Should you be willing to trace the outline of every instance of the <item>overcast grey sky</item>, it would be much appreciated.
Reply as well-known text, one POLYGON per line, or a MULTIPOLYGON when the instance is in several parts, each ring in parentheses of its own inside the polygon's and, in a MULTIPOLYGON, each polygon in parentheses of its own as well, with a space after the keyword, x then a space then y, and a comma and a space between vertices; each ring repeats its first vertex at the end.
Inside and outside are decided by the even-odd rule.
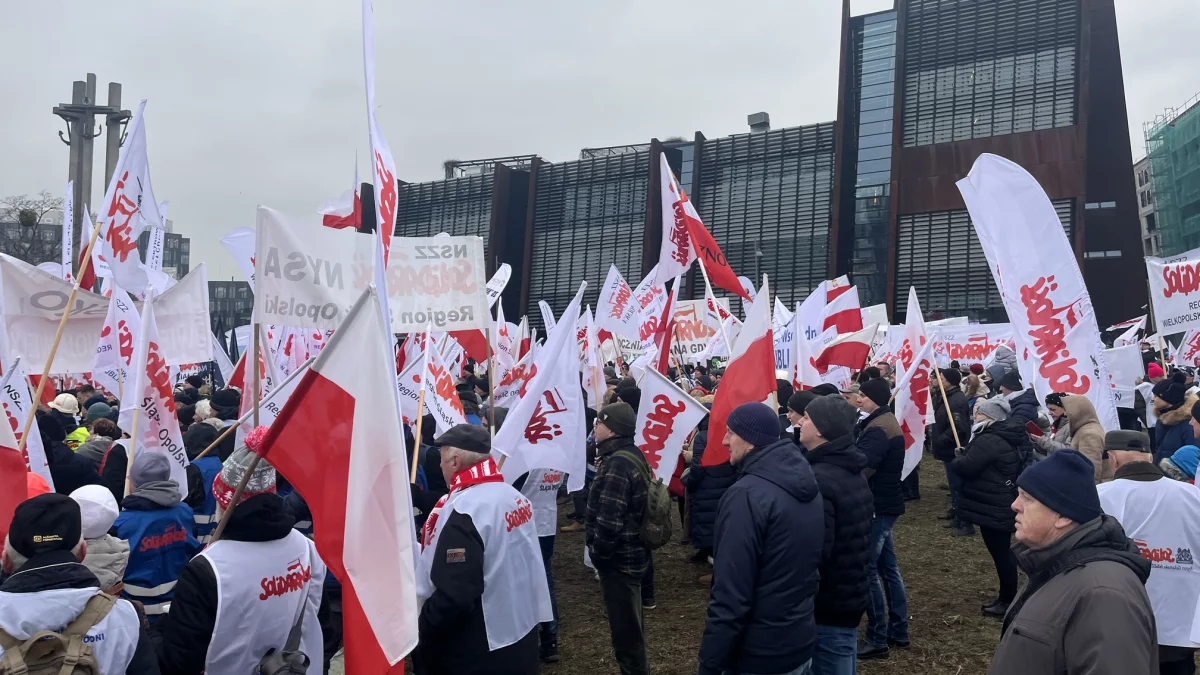
MULTIPOLYGON (((762 2, 631 0, 580 2, 565 0, 376 0, 378 115, 403 181, 437 180, 444 160, 536 153, 553 162, 574 159, 582 147, 624 144, 702 131, 710 138, 746 131, 746 114, 766 110, 775 128, 820 122, 835 117, 840 2, 836 0, 767 0, 762 2)), ((316 206, 350 187, 356 150, 361 174, 369 176, 358 1, 349 0, 211 0, 201 3, 126 0, 100 4, 58 0, 0 0, 0 92, 0 196, 65 189, 68 149, 56 137, 63 125, 50 108, 70 99, 72 81, 96 72, 101 93, 109 80, 123 82, 125 108, 147 97, 146 126, 156 197, 168 200, 176 230, 192 238, 192 263, 208 262, 210 279, 238 275, 217 240, 234 226, 253 226, 256 203, 315 220, 316 206)), ((1140 123, 1200 92, 1200 13, 1195 0, 1116 0, 1134 159, 1143 155, 1140 123)), ((93 206, 103 197, 103 138, 96 154, 93 206)), ((882 0, 862 0, 865 9, 882 0)))

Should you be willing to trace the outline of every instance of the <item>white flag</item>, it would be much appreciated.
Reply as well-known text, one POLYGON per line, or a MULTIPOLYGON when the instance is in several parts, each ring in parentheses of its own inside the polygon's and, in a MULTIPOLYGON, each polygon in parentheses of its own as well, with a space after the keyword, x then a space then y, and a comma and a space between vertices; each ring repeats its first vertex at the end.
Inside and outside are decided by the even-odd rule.
POLYGON ((599 345, 590 305, 580 318, 577 334, 577 340, 580 351, 580 366, 582 374, 582 385, 587 395, 588 406, 600 411, 603 395, 607 388, 602 362, 599 353, 599 345))
POLYGON ((1118 408, 1135 409, 1135 398, 1134 393, 1138 384, 1137 379, 1146 377, 1139 345, 1132 344, 1106 350, 1106 357, 1112 379, 1111 384, 1114 398, 1118 408))
POLYGON ((169 368, 160 351, 153 307, 154 298, 151 293, 144 304, 138 344, 133 357, 133 375, 129 394, 122 399, 119 421, 121 429, 132 431, 135 416, 139 417, 137 424, 136 450, 131 455, 134 462, 139 452, 160 452, 168 458, 171 469, 171 477, 183 490, 187 487, 186 468, 189 463, 184 447, 175 410, 169 368))
MULTIPOLYGON (((493 442, 493 453, 506 456, 503 472, 509 482, 532 468, 551 468, 569 473, 568 490, 580 490, 584 485, 586 432, 585 421, 585 404, 579 381, 575 334, 570 330, 557 330, 551 332, 532 365, 529 379, 519 400, 512 406, 504 424, 496 433, 493 442)), ((569 327, 577 324, 586 283, 582 283, 577 293, 560 318, 559 323, 569 327)))
POLYGON ((545 328, 548 334, 553 331, 556 325, 556 320, 552 310, 548 303, 543 300, 539 300, 538 305, 545 328))
POLYGON ((255 267, 256 233, 254 229, 247 227, 237 227, 225 235, 220 241, 237 265, 249 285, 252 293, 255 289, 255 267))
POLYGON ((74 265, 73 242, 74 244, 73 217, 74 212, 73 203, 73 179, 67 185, 64 201, 63 212, 63 222, 61 232, 61 278, 69 282, 74 282, 72 271, 74 265))
POLYGON ((934 343, 929 339, 915 287, 910 287, 905 322, 897 356, 897 388, 895 392, 895 413, 905 437, 905 460, 902 475, 906 477, 919 463, 924 444, 926 424, 932 422, 932 408, 929 404, 929 372, 933 366, 934 343))
POLYGON ((598 328, 606 330, 616 336, 621 336, 634 340, 641 340, 638 333, 639 325, 640 304, 635 300, 633 291, 622 276, 615 264, 611 265, 605 281, 600 291, 596 312, 596 324, 598 328))
POLYGON ((641 397, 634 436, 634 442, 642 452, 654 473, 654 477, 669 482, 676 468, 684 443, 691 432, 709 412, 705 407, 683 391, 662 374, 651 368, 640 382, 641 397))
POLYGON ((140 292, 150 284, 137 247, 137 240, 147 226, 159 225, 162 221, 151 185, 143 116, 146 101, 142 100, 129 123, 125 140, 121 147, 115 170, 102 202, 98 225, 101 229, 100 245, 116 282, 124 288, 140 292))
POLYGON ((1113 343, 1114 347, 1121 347, 1137 343, 1137 333, 1145 329, 1147 317, 1144 314, 1141 318, 1119 336, 1115 338, 1113 343))
POLYGON ((1040 399, 1053 392, 1087 396, 1093 404, 1102 425, 1107 431, 1120 428, 1101 339, 1092 305, 1072 247, 1066 237, 1055 209, 1042 188, 1027 171, 1007 159, 985 153, 978 158, 967 177, 957 183, 1015 331, 1020 372, 1024 381, 1033 387, 1040 399))
POLYGON ((375 93, 375 35, 373 17, 373 8, 371 0, 362 0, 362 22, 364 69, 369 136, 371 145, 374 182, 373 183, 377 230, 383 245, 383 263, 390 268, 390 249, 394 232, 398 202, 398 192, 395 163, 389 146, 379 127, 376 116, 375 93))
POLYGON ((139 337, 141 320, 135 307, 128 295, 119 285, 113 284, 108 310, 97 347, 92 372, 93 380, 105 390, 115 393, 123 399, 124 384, 129 383, 135 348, 140 342, 139 337))
MULTIPOLYGON (((33 407, 32 396, 20 357, 4 368, 4 375, 0 383, 0 391, 3 397, 0 401, 4 409, 8 423, 15 437, 15 441, 19 444, 25 424, 33 407)), ((30 425, 29 437, 24 450, 24 458, 30 471, 46 479, 51 491, 55 490, 36 416, 30 425)))
POLYGON ((664 286, 667 280, 683 275, 697 258, 696 252, 684 219, 689 216, 699 219, 694 207, 684 192, 677 183, 664 154, 660 154, 660 201, 662 216, 662 232, 659 263, 651 275, 656 285, 664 286))
POLYGON ((466 423, 464 410, 455 385, 455 381, 450 369, 439 350, 432 345, 427 330, 425 369, 422 379, 426 392, 425 399, 427 411, 433 414, 436 426, 436 432, 440 435, 456 425, 466 423))
POLYGON ((511 276, 511 266, 507 263, 503 263, 488 281, 486 287, 488 306, 491 307, 495 305, 509 281, 511 276))

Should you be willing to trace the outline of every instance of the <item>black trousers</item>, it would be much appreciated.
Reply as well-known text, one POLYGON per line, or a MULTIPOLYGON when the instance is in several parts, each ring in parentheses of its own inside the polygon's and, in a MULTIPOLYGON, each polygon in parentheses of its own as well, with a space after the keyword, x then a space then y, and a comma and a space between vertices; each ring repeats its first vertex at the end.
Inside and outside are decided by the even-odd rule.
POLYGON ((623 675, 648 675, 649 671, 645 646, 642 601, 642 577, 611 570, 599 570, 603 601, 607 612, 615 658, 623 675))
POLYGON ((342 606, 342 586, 338 585, 330 585, 328 576, 322 590, 322 600, 317 617, 323 633, 323 673, 329 674, 331 660, 342 647, 343 639, 342 606))
POLYGON ((1194 657, 1195 649, 1172 646, 1159 645, 1159 675, 1195 675, 1196 671, 1194 657))
POLYGON ((1000 583, 999 599, 1006 604, 1011 602, 1016 597, 1018 582, 1018 573, 1015 557, 1010 548, 1012 532, 1004 531, 981 526, 979 530, 982 538, 993 561, 1000 583))

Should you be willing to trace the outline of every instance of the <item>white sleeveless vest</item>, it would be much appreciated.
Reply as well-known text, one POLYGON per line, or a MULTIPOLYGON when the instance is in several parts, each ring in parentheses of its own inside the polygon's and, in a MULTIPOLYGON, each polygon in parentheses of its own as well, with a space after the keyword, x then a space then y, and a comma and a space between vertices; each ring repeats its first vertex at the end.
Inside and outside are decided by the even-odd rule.
POLYGON ((312 542, 293 529, 284 539, 268 542, 248 542, 220 540, 199 554, 208 559, 217 579, 218 607, 213 634, 206 658, 206 672, 212 674, 250 673, 270 648, 280 649, 284 645, 301 602, 306 601, 302 626, 301 650, 308 656, 312 664, 321 664, 323 657, 323 639, 317 616, 325 573, 325 567, 312 542))
POLYGON ((520 492, 529 499, 533 507, 533 517, 538 537, 555 535, 557 528, 557 494, 564 477, 563 472, 545 468, 537 468, 530 470, 520 492))
MULTIPOLYGON (((17 639, 24 640, 41 630, 61 631, 82 612, 90 598, 100 592, 97 588, 48 590, 32 593, 14 593, 0 592, 0 628, 17 639)), ((104 618, 89 630, 84 638, 84 644, 90 647, 100 667, 100 675, 125 675, 136 650, 139 637, 140 620, 134 607, 127 600, 118 600, 104 618)), ((0 657, 4 650, 0 647, 0 657)))
POLYGON ((1144 556, 1152 562, 1152 571, 1145 585, 1156 619, 1158 644, 1185 647, 1200 647, 1200 623, 1196 620, 1200 611, 1200 561, 1195 561, 1193 556, 1200 555, 1200 487, 1166 478, 1154 481, 1115 480, 1096 486, 1104 512, 1116 518, 1144 556))
POLYGON ((430 542, 420 554, 417 582, 418 601, 422 606, 435 590, 430 577, 438 542, 446 518, 453 511, 470 516, 483 542, 484 552, 484 589, 482 604, 489 649, 493 651, 517 642, 539 624, 554 619, 548 588, 533 519, 533 507, 529 499, 505 483, 493 482, 474 485, 454 492, 441 507, 434 509, 430 516, 434 524, 430 542))

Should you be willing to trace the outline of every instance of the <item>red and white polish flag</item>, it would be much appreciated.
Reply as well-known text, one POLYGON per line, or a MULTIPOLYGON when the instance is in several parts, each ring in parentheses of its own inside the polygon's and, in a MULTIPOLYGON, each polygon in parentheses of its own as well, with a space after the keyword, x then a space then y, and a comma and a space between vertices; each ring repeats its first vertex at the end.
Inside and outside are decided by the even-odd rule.
POLYGON ((836 327, 839 334, 851 333, 862 330, 864 327, 859 297, 856 286, 851 286, 828 302, 822 313, 822 331, 831 327, 836 327))
POLYGON ((801 327, 801 320, 800 303, 792 317, 790 326, 793 332, 791 364, 791 377, 794 390, 798 391, 810 389, 822 383, 823 381, 821 374, 815 365, 810 340, 803 335, 801 327))
MULTIPOLYGON (((9 425, 19 446, 24 425, 32 408, 32 396, 19 356, 12 364, 4 369, 4 376, 0 383, 0 399, 9 425)), ((24 459, 28 470, 44 478, 53 492, 55 485, 48 464, 36 416, 30 427, 30 435, 24 449, 24 459)))
POLYGON ((19 445, 10 423, 0 423, 0 538, 6 537, 14 514, 15 508, 28 497, 28 475, 30 468, 26 459, 18 449, 19 445))
POLYGON ((839 365, 854 369, 859 369, 863 368, 869 356, 878 326, 874 324, 857 332, 839 335, 825 346, 815 358, 813 364, 819 372, 825 373, 831 366, 839 365))
POLYGON ((418 637, 414 547, 416 534, 409 496, 409 476, 404 438, 397 415, 396 391, 387 334, 375 288, 368 288, 354 305, 323 351, 304 375, 263 442, 261 453, 305 497, 313 515, 315 542, 322 559, 343 585, 346 672, 372 674, 403 671, 394 669, 416 645, 418 637))
MULTIPOLYGON (((709 426, 709 444, 702 458, 702 466, 714 466, 729 461, 729 449, 723 445, 728 415, 739 405, 749 402, 764 402, 774 410, 778 406, 771 316, 772 308, 769 302, 759 302, 752 305, 731 353, 731 357, 715 396, 709 426)), ((766 275, 758 296, 764 298, 770 297, 766 275)))
POLYGON ((322 217, 322 224, 326 227, 337 229, 351 228, 358 230, 361 226, 361 198, 359 193, 361 184, 359 179, 357 161, 356 159, 354 175, 354 181, 352 189, 345 191, 336 199, 323 204, 318 210, 322 217))
MULTIPOLYGON (((493 455, 507 456, 502 471, 509 482, 533 468, 548 468, 570 473, 568 489, 572 491, 583 488, 586 459, 585 400, 580 386, 576 337, 573 330, 555 330, 550 332, 544 346, 538 350, 527 380, 521 388, 519 401, 510 406, 504 425, 496 432, 493 442, 493 455)), ((587 283, 582 283, 579 290, 557 322, 569 328, 578 324, 583 293, 587 283)))
POLYGON ((635 443, 646 458, 656 478, 669 481, 675 469, 687 437, 708 413, 706 408, 657 371, 648 369, 640 384, 642 398, 638 413, 634 437, 635 443))
POLYGON ((903 479, 919 464, 923 450, 926 426, 933 423, 930 401, 930 372, 934 367, 934 342, 927 334, 915 287, 910 287, 903 337, 898 348, 897 368, 898 376, 894 402, 894 413, 900 423, 905 441, 905 457, 902 474, 903 479))
POLYGON ((171 478, 180 486, 187 486, 186 469, 189 463, 184 447, 175 407, 170 370, 160 351, 158 333, 153 309, 154 295, 150 293, 143 304, 139 340, 132 359, 132 377, 126 388, 126 395, 122 401, 118 424, 123 429, 132 430, 135 416, 138 416, 136 445, 132 456, 135 460, 138 452, 156 452, 164 454, 170 462, 171 478))

